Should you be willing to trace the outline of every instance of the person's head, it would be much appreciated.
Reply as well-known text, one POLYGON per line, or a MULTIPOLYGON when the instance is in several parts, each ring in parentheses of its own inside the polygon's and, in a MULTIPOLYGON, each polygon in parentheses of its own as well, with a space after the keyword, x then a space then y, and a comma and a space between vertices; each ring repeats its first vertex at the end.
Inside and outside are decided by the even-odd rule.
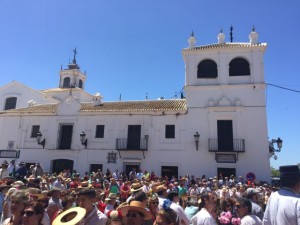
POLYGON ((236 209, 237 215, 241 218, 249 214, 251 214, 252 208, 252 204, 250 200, 246 198, 243 197, 239 199, 236 204, 236 209))
POLYGON ((144 191, 140 190, 142 191, 137 191, 139 192, 135 193, 134 198, 134 200, 138 201, 143 202, 146 204, 148 199, 147 195, 144 191))
POLYGON ((166 200, 163 205, 163 209, 159 210, 157 214, 155 222, 154 221, 153 225, 179 225, 179 218, 177 214, 174 210, 170 208, 170 204, 169 203, 168 205, 166 200))
POLYGON ((62 201, 62 205, 64 210, 66 210, 72 207, 72 206, 74 202, 75 201, 73 196, 69 196, 65 197, 62 201))
POLYGON ((221 204, 221 210, 227 212, 229 211, 232 212, 232 202, 228 199, 224 199, 221 204))
POLYGON ((248 188, 246 191, 246 197, 252 201, 256 203, 258 202, 258 198, 259 190, 258 190, 254 188, 248 188))
POLYGON ((146 208, 146 204, 142 202, 133 200, 128 204, 130 205, 126 205, 119 208, 121 210, 122 214, 126 216, 126 224, 131 225, 141 225, 143 224, 145 220, 148 220, 152 218, 150 212, 149 212, 144 208, 146 208))
POLYGON ((29 192, 27 192, 23 190, 18 190, 14 192, 13 192, 10 199, 11 199, 11 205, 10 210, 11 208, 11 213, 15 216, 19 217, 20 216, 20 212, 24 209, 25 205, 30 201, 30 197, 28 193, 29 192))
POLYGON ((117 198, 116 194, 112 193, 110 193, 107 197, 106 199, 105 197, 105 201, 106 203, 111 205, 115 205, 117 198))
POLYGON ((300 171, 298 165, 286 165, 288 166, 283 166, 279 167, 280 175, 280 179, 281 187, 287 187, 291 188, 298 193, 300 192, 300 171))
POLYGON ((202 208, 206 208, 209 212, 214 209, 214 208, 216 204, 215 198, 213 194, 214 193, 208 192, 204 192, 201 196, 201 202, 199 206, 200 210, 202 208))
POLYGON ((91 210, 92 210, 94 206, 93 205, 95 201, 96 195, 96 193, 94 189, 87 188, 83 188, 83 189, 79 191, 78 196, 78 200, 79 206, 86 209, 88 214, 91 210))
POLYGON ((31 202, 27 204, 26 204, 25 208, 21 211, 20 215, 22 216, 22 224, 25 225, 39 225, 43 224, 41 223, 44 213, 44 208, 42 204, 37 202, 31 202))
POLYGON ((169 193, 168 191, 167 198, 168 199, 173 202, 177 202, 175 203, 179 202, 180 198, 179 200, 179 195, 177 191, 170 191, 169 193))
POLYGON ((165 197, 167 196, 167 186, 163 185, 158 185, 160 186, 157 186, 155 190, 158 195, 158 196, 165 197))
POLYGON ((149 205, 149 209, 152 211, 156 211, 158 208, 159 202, 158 197, 159 196, 155 193, 151 195, 148 200, 149 205))
POLYGON ((54 187, 54 188, 50 190, 50 194, 52 198, 59 199, 61 196, 61 190, 57 188, 54 187))

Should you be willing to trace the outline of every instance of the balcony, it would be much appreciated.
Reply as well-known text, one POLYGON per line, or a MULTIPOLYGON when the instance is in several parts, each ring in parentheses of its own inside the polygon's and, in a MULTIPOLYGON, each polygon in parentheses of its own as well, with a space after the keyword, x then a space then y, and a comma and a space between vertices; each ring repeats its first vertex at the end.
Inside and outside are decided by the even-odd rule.
POLYGON ((148 138, 131 139, 123 138, 119 138, 117 139, 116 140, 116 150, 118 150, 119 151, 119 155, 121 158, 120 151, 141 151, 143 152, 144 159, 145 158, 144 151, 147 151, 148 149, 148 138))
POLYGON ((245 143, 244 139, 240 139, 226 140, 225 141, 220 139, 208 139, 208 144, 209 152, 232 152, 234 153, 245 152, 245 143))
POLYGON ((238 161, 238 157, 239 153, 244 152, 245 152, 245 143, 244 139, 209 139, 208 142, 208 146, 209 152, 215 152, 215 159, 217 163, 235 163, 238 161))

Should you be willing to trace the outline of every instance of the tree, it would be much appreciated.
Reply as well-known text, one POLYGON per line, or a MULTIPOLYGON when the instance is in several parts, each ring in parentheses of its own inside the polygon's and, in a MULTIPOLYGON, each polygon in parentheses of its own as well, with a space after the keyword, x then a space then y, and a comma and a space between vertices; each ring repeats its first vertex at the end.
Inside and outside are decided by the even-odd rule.
POLYGON ((271 166, 270 170, 271 168, 271 176, 278 176, 276 177, 280 176, 280 174, 279 170, 274 168, 274 167, 271 166))

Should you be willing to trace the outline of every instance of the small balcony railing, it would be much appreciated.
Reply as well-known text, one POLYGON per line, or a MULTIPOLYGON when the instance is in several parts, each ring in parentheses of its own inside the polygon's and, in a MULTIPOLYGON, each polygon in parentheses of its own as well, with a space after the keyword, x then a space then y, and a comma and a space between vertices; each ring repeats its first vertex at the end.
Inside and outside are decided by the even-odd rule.
POLYGON ((117 139, 116 140, 116 149, 119 151, 139 151, 139 150, 143 151, 147 151, 148 149, 148 141, 146 138, 142 138, 138 139, 130 140, 126 138, 119 138, 117 139))
POLYGON ((221 139, 208 139, 208 142, 209 152, 234 152, 238 153, 241 152, 245 152, 245 143, 244 139, 235 139, 228 141, 225 142, 220 140, 221 139))

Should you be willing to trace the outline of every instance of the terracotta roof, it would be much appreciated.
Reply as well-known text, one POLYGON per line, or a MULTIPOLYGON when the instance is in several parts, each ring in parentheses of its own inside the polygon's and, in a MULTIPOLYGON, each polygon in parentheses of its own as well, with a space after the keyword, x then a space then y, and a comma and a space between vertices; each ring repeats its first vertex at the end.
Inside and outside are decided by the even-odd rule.
POLYGON ((48 113, 55 112, 57 107, 57 104, 46 104, 42 105, 39 105, 31 106, 24 108, 20 108, 8 110, 2 111, 0 112, 1 114, 18 113, 48 113))
MULTIPOLYGON (((103 102, 101 105, 95 106, 91 103, 81 103, 81 107, 80 111, 83 112, 136 112, 159 111, 178 111, 186 110, 186 99, 175 99, 173 100, 156 100, 134 101, 108 102, 103 102)), ((24 108, 13 109, 0 112, 0 114, 21 113, 54 113, 57 108, 57 104, 47 104, 43 105, 37 105, 24 108)))
POLYGON ((81 104, 81 111, 87 112, 88 111, 114 112, 135 111, 167 111, 182 110, 186 110, 186 103, 185 99, 179 99, 175 100, 151 100, 139 101, 107 102, 103 102, 101 105, 97 106, 92 105, 94 104, 89 103, 85 103, 81 104))
POLYGON ((75 87, 70 88, 72 87, 68 88, 53 88, 49 89, 41 90, 41 92, 46 92, 44 93, 49 92, 66 92, 66 91, 70 92, 70 90, 74 91, 78 90, 82 90, 81 88, 75 87))
POLYGON ((218 44, 212 44, 200 46, 196 46, 195 48, 186 48, 182 50, 185 51, 202 50, 217 49, 234 48, 241 48, 260 47, 265 47, 268 45, 265 43, 252 44, 247 42, 248 43, 240 43, 234 42, 236 43, 226 42, 226 43, 218 44))

